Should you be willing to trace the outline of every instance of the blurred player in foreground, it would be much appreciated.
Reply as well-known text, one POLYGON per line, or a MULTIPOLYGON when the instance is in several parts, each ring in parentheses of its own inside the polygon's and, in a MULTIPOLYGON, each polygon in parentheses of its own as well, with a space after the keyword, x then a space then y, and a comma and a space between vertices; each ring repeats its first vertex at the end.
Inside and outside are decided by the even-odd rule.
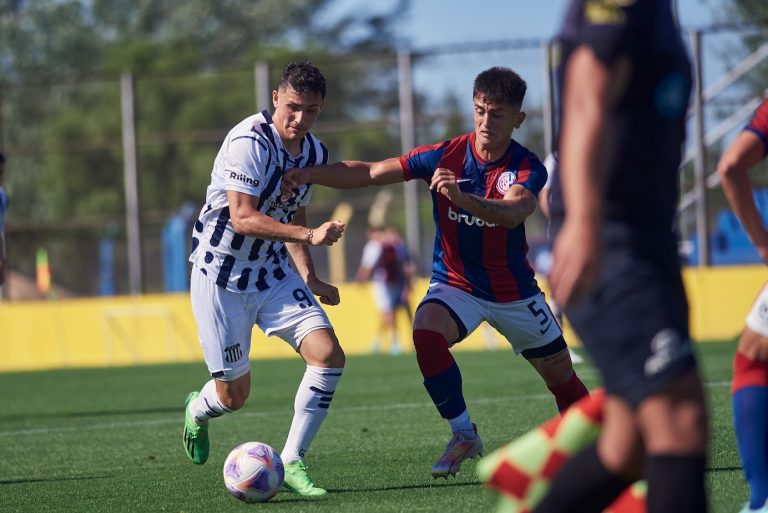
POLYGON ((536 209, 536 196, 546 180, 546 170, 534 154, 511 138, 512 132, 524 122, 525 114, 521 108, 527 84, 510 68, 494 67, 479 74, 473 83, 474 131, 441 143, 418 147, 406 155, 372 163, 351 161, 293 171, 283 180, 286 187, 310 183, 339 188, 353 188, 419 179, 430 185, 433 204, 433 215, 436 226, 431 283, 415 314, 413 337, 417 360, 427 390, 441 416, 447 420, 453 433, 444 452, 432 468, 434 478, 455 475, 464 460, 482 454, 483 444, 471 419, 464 400, 460 370, 449 349, 469 335, 485 320, 511 342, 514 353, 521 354, 538 371, 555 397, 558 409, 562 410, 589 393, 574 371, 560 327, 555 321, 535 280, 533 269, 528 263, 524 221, 536 209))
POLYGON ((412 314, 408 299, 414 275, 414 267, 407 249, 396 227, 380 228, 370 227, 368 233, 368 240, 364 248, 356 278, 360 282, 371 281, 375 303, 381 316, 379 326, 371 348, 374 353, 381 349, 382 340, 388 335, 390 339, 389 353, 396 356, 403 351, 397 332, 397 309, 403 309, 412 324, 412 314))
MULTIPOLYGON (((750 501, 743 508, 742 513, 753 511, 768 513, 768 287, 764 286, 755 301, 746 319, 746 325, 739 341, 733 364, 734 376, 732 387, 732 401, 735 430, 744 470, 750 487, 750 501)), ((768 100, 764 100, 748 125, 737 137, 721 157, 718 169, 724 191, 733 210, 741 222, 763 261, 768 264, 768 234, 757 208, 748 171, 765 158, 768 151, 768 100)))
POLYGON ((688 328, 688 307, 681 276, 674 222, 678 193, 678 168, 685 136, 685 119, 692 79, 688 57, 669 0, 604 1, 571 0, 560 38, 564 76, 559 150, 561 169, 553 187, 551 209, 555 238, 553 267, 550 278, 555 300, 566 308, 567 316, 600 371, 607 392, 603 428, 598 441, 572 457, 557 474, 549 491, 534 512, 602 512, 628 485, 645 475, 648 486, 647 505, 649 513, 706 512, 707 506, 704 479, 707 438, 707 418, 703 392, 688 328))
POLYGON ((252 327, 256 324, 267 335, 276 335, 293 347, 308 364, 295 398, 293 420, 281 457, 285 465, 285 487, 307 497, 327 494, 310 479, 303 458, 327 414, 346 359, 327 317, 314 295, 324 304, 339 304, 338 288, 317 279, 308 246, 332 245, 342 236, 344 224, 329 221, 316 228, 306 228, 306 208, 311 195, 309 186, 302 186, 293 198, 281 199, 280 179, 285 169, 327 162, 327 150, 309 131, 324 106, 326 87, 323 74, 309 62, 289 64, 283 71, 280 84, 272 94, 274 112, 271 116, 266 110, 243 120, 229 132, 216 158, 205 203, 193 232, 191 299, 200 341, 212 379, 198 392, 191 392, 187 399, 183 438, 188 457, 196 464, 205 463, 209 455, 208 420, 241 409, 249 395, 251 382, 249 355, 252 327), (288 264, 288 254, 296 267, 298 274, 288 264))

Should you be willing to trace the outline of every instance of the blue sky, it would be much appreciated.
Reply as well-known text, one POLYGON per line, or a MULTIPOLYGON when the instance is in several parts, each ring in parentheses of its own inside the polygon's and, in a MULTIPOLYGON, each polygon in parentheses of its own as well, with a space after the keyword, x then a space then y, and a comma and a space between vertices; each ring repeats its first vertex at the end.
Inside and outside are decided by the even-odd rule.
MULTIPOLYGON (((403 14, 402 21, 398 28, 398 34, 405 42, 407 48, 420 48, 461 43, 536 38, 548 39, 556 34, 568 0, 476 0, 470 3, 463 0, 413 0, 410 11, 403 14)), ((472 79, 481 71, 495 65, 506 65, 518 71, 529 83, 529 91, 526 102, 530 105, 540 105, 543 79, 543 53, 537 49, 521 51, 492 51, 441 56, 433 58, 416 69, 414 79, 417 89, 432 89, 432 98, 455 92, 461 98, 470 96, 472 79)), ((683 28, 700 28, 715 22, 722 0, 677 0, 678 10, 683 28)), ((398 0, 337 0, 328 14, 332 16, 334 12, 376 13, 391 9, 398 0)), ((705 84, 717 78, 722 72, 722 67, 717 61, 705 68, 705 84)))
MULTIPOLYGON (((412 0, 411 10, 403 16, 400 35, 409 39, 416 47, 459 42, 536 37, 550 37, 555 34, 568 0, 477 0, 473 2, 462 0, 412 0)), ((681 24, 685 27, 699 27, 712 22, 715 10, 721 5, 721 0, 677 0, 681 24)), ((332 11, 345 12, 355 11, 371 13, 382 12, 396 4, 398 0, 378 0, 374 3, 369 0, 336 0, 332 11)))

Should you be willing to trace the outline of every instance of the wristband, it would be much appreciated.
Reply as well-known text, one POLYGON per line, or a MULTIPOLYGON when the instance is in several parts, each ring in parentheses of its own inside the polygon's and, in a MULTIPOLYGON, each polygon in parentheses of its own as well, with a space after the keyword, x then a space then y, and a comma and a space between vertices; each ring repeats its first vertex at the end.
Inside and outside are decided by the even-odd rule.
POLYGON ((307 239, 307 241, 308 245, 312 245, 313 233, 314 230, 310 228, 308 232, 307 239))

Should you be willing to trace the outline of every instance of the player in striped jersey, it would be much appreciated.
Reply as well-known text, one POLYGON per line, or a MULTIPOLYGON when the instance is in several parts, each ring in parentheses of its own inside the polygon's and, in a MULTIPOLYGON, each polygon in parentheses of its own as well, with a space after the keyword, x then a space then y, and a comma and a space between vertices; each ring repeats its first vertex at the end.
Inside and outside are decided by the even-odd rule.
POLYGON ((280 84, 272 94, 274 113, 262 112, 244 119, 228 133, 216 158, 205 202, 193 232, 191 299, 200 341, 212 379, 187 397, 183 441, 188 457, 196 464, 206 463, 209 451, 208 420, 242 408, 250 392, 249 350, 254 323, 268 335, 276 335, 291 345, 308 364, 296 395, 294 417, 281 457, 285 465, 285 487, 304 496, 319 496, 328 493, 310 480, 303 458, 327 413, 346 359, 327 317, 314 296, 326 305, 339 304, 338 288, 317 279, 308 246, 331 245, 342 236, 344 224, 329 221, 315 228, 306 228, 306 207, 311 196, 309 185, 302 186, 292 198, 282 198, 279 184, 286 169, 326 163, 329 152, 309 131, 324 105, 326 79, 310 62, 289 64, 283 71, 280 84), (288 263, 289 254, 299 274, 288 263))
POLYGON ((543 378, 555 397, 558 408, 562 410, 588 393, 574 371, 561 330, 545 301, 526 257, 527 249, 524 221, 536 209, 536 196, 546 180, 546 169, 534 154, 511 138, 512 132, 524 122, 525 114, 521 109, 526 83, 510 68, 494 67, 479 74, 474 81, 474 131, 439 144, 418 147, 406 155, 374 163, 346 162, 289 172, 284 181, 284 188, 306 183, 342 188, 389 184, 419 178, 430 185, 436 227, 431 284, 415 315, 413 336, 417 359, 427 391, 441 415, 449 423, 453 433, 444 453, 431 469, 434 477, 454 475, 464 460, 482 453, 483 445, 471 420, 463 397, 461 373, 449 349, 486 321, 508 339, 515 352, 524 356, 543 378))
MULTIPOLYGON (((750 488, 750 502, 744 506, 742 513, 753 511, 768 513, 768 283, 758 295, 746 319, 746 325, 740 339, 733 363, 734 375, 732 389, 732 399, 735 431, 744 469, 750 488)), ((768 263, 768 233, 756 205, 748 172, 768 155, 768 98, 758 108, 749 124, 737 137, 720 159, 718 170, 728 200, 764 263, 768 263)))

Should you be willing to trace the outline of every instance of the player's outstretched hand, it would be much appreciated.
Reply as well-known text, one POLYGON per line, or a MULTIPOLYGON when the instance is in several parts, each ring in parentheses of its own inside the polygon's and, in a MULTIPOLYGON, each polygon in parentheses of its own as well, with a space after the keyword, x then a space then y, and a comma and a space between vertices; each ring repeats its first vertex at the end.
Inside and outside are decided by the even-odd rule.
POLYGON ((337 287, 315 278, 307 281, 307 285, 314 295, 318 297, 321 303, 328 305, 336 305, 340 303, 340 295, 337 287))
POLYGON ((308 179, 308 171, 301 168, 292 168, 284 173, 281 180, 281 198, 286 199, 294 197, 298 188, 307 183, 308 179))
POLYGON ((566 221, 553 244, 553 263, 548 279, 554 301, 563 307, 573 304, 586 295, 596 280, 599 264, 598 234, 599 230, 593 223, 566 221))
POLYGON ((448 169, 442 168, 437 168, 434 173, 430 184, 430 189, 436 191, 445 196, 450 200, 454 202, 460 197, 462 193, 460 189, 454 172, 448 169))
POLYGON ((314 229, 310 242, 311 246, 317 246, 324 245, 331 246, 341 238, 345 228, 345 224, 338 221, 329 221, 314 229))

